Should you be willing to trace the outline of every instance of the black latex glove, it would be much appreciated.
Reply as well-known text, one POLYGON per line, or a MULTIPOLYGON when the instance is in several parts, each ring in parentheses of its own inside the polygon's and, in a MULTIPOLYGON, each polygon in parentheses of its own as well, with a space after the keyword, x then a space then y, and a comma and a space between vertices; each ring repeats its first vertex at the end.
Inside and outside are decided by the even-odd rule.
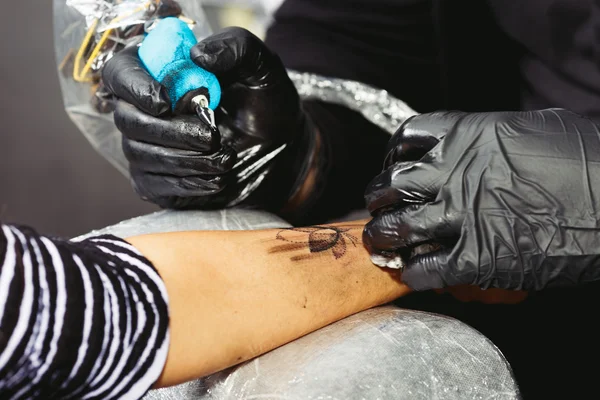
POLYGON ((390 142, 384 171, 371 182, 366 193, 367 204, 374 218, 365 228, 363 240, 371 252, 388 256, 404 252, 408 248, 427 243, 442 243, 442 249, 408 259, 401 278, 412 288, 419 290, 464 284, 511 289, 538 290, 549 287, 574 285, 600 279, 600 125, 566 110, 553 109, 529 112, 479 113, 442 112, 416 116, 405 122, 390 142))
POLYGON ((192 49, 191 55, 194 62, 217 76, 223 91, 221 103, 216 115, 221 138, 211 135, 209 128, 194 115, 171 116, 171 104, 166 90, 147 73, 137 55, 137 48, 129 48, 118 53, 103 69, 103 80, 108 89, 121 99, 135 106, 120 103, 115 112, 115 123, 123 135, 123 150, 130 164, 130 170, 135 189, 141 197, 167 208, 206 208, 230 206, 238 203, 255 204, 274 211, 280 209, 299 187, 306 175, 315 140, 314 129, 301 110, 299 96, 278 56, 271 52, 260 39, 242 28, 230 28, 205 39, 192 49))

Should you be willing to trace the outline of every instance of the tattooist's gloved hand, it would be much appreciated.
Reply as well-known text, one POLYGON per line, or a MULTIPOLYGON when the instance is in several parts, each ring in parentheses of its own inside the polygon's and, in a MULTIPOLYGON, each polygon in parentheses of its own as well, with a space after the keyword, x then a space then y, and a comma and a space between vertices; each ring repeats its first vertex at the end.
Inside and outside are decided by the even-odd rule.
POLYGON ((443 245, 438 250, 412 257, 405 266, 402 279, 414 289, 421 290, 466 284, 509 289, 539 290, 548 287, 575 285, 600 279, 600 125, 566 110, 549 109, 530 112, 479 113, 441 112, 412 117, 403 124, 390 142, 384 171, 371 182, 365 194, 368 206, 374 218, 365 229, 363 240, 372 253, 391 257, 419 244, 436 243, 443 245))
POLYGON ((192 49, 191 56, 195 63, 216 75, 224 91, 216 116, 221 138, 211 135, 210 129, 194 115, 171 115, 171 103, 166 90, 146 72, 137 54, 137 48, 124 49, 108 62, 103 71, 103 80, 109 90, 122 100, 114 113, 116 125, 123 135, 123 150, 130 164, 130 171, 135 189, 141 197, 166 208, 220 208, 241 203, 255 205, 277 212, 293 197, 306 177, 315 144, 315 129, 301 109, 299 96, 279 57, 268 49, 260 39, 242 28, 230 28, 205 39, 192 49))

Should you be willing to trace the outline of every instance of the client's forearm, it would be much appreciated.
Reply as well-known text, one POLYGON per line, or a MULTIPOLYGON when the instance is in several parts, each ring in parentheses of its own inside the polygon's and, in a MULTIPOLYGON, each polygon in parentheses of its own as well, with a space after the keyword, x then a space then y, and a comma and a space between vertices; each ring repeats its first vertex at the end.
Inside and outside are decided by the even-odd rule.
MULTIPOLYGON (((234 231, 173 233, 131 238, 129 243, 108 234, 79 241, 43 237, 30 228, 0 224, 0 304, 0 371, 0 385, 4 396, 70 398, 96 397, 106 399, 141 398, 153 384, 164 386, 200 377, 251 358, 353 313, 385 303, 410 291, 389 272, 373 265, 359 240, 364 222, 334 226, 241 232, 234 231)), ((517 302, 524 298, 523 293, 511 292, 476 291, 469 288, 448 288, 454 296, 466 301, 517 302)))
POLYGON ((171 342, 167 363, 157 386, 167 386, 209 374, 249 359, 354 313, 392 300, 409 292, 408 287, 389 271, 374 266, 360 241, 365 220, 332 226, 254 231, 193 232, 171 233, 136 237, 127 239, 153 262, 165 281, 169 295, 171 342))

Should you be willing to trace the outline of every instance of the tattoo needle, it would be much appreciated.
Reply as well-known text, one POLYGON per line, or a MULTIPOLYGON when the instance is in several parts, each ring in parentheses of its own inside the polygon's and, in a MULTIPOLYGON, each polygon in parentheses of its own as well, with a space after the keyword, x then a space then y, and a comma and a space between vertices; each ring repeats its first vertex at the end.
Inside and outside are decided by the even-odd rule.
POLYGON ((214 112, 213 110, 209 108, 209 103, 207 97, 204 95, 198 95, 192 99, 192 102, 195 106, 195 110, 199 118, 205 122, 209 126, 212 131, 216 131, 217 129, 215 121, 214 112))

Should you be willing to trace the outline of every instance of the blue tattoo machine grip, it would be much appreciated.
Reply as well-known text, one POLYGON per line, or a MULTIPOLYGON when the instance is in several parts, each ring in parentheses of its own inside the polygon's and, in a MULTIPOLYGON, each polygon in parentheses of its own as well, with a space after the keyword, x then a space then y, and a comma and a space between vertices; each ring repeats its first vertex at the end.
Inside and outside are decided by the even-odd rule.
POLYGON ((215 75, 198 66, 191 60, 190 53, 191 48, 198 43, 194 33, 185 22, 177 18, 170 17, 160 20, 147 35, 139 48, 139 57, 151 76, 163 85, 167 90, 172 103, 173 111, 177 114, 185 113, 194 110, 195 99, 201 96, 205 96, 203 107, 212 110, 216 110, 221 98, 221 88, 215 75))

